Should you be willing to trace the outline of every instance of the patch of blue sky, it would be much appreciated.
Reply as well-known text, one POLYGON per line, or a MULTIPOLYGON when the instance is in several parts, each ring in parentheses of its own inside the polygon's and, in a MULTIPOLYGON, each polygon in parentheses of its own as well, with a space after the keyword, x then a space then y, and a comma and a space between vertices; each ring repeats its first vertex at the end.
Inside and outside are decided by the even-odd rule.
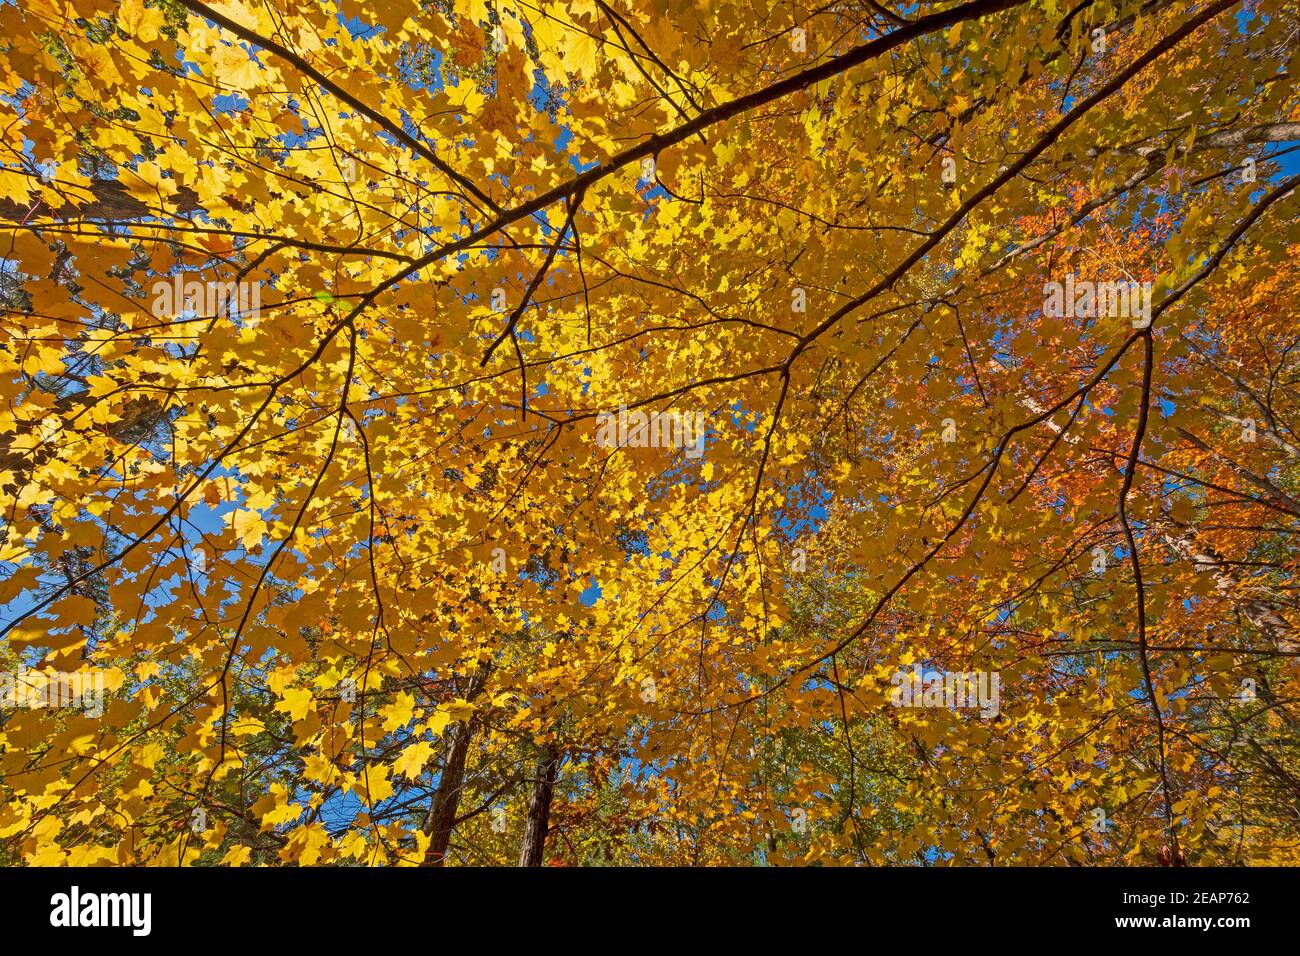
MULTIPOLYGON (((383 27, 367 23, 358 16, 349 17, 341 10, 336 15, 337 22, 349 32, 351 38, 363 40, 379 36, 386 32, 383 27)), ((334 46, 337 41, 331 40, 329 44, 334 46)))
POLYGON ((589 579, 589 584, 579 595, 579 602, 585 606, 590 607, 595 605, 603 596, 603 590, 597 580, 594 577, 589 579))

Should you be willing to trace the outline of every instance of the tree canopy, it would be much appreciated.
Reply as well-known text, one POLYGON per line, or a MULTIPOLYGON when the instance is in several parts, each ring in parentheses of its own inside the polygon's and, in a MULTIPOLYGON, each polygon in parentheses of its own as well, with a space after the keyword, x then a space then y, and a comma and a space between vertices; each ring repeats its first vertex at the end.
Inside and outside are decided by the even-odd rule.
POLYGON ((805 4, 619 0, 25 0, 0 5, 0 493, 5 531, 0 547, 0 862, 33 864, 1187 864, 1300 862, 1298 559, 1300 504, 1300 328, 1297 322, 1300 12, 1294 0, 981 0, 805 4))

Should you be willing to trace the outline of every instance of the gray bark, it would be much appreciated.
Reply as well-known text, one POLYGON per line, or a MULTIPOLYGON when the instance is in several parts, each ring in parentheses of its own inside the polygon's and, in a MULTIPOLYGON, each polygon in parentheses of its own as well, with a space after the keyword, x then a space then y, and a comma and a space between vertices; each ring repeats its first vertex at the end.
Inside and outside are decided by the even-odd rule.
POLYGON ((540 867, 543 861, 555 781, 564 754, 555 744, 547 743, 539 749, 532 789, 528 803, 524 834, 519 857, 519 867, 540 867))

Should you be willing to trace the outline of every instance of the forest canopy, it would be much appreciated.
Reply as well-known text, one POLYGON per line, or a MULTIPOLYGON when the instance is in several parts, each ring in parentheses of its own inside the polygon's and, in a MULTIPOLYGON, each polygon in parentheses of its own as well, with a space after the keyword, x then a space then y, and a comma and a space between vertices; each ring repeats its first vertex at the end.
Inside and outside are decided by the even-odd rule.
POLYGON ((0 503, 0 864, 25 865, 1297 864, 1300 860, 1300 607, 1300 334, 1295 293, 1300 267, 1300 18, 1295 0, 833 0, 822 5, 708 0, 23 0, 0 3, 0 503))

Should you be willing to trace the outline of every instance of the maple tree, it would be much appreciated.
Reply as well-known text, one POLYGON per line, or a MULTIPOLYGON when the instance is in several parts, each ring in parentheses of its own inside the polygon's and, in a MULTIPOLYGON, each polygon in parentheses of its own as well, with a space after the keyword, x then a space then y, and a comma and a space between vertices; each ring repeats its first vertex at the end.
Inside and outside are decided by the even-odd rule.
POLYGON ((1300 529, 1297 181, 1299 17, 1293 0, 974 0, 906 5, 854 0, 815 6, 619 0, 281 0, 30 0, 1 6, 0 497, 3 501, 0 670, 43 687, 79 674, 97 706, 7 706, 0 714, 0 861, 33 864, 1115 864, 1300 863, 1296 536, 1300 529), (993 707, 898 705, 899 674, 977 675, 993 707))

